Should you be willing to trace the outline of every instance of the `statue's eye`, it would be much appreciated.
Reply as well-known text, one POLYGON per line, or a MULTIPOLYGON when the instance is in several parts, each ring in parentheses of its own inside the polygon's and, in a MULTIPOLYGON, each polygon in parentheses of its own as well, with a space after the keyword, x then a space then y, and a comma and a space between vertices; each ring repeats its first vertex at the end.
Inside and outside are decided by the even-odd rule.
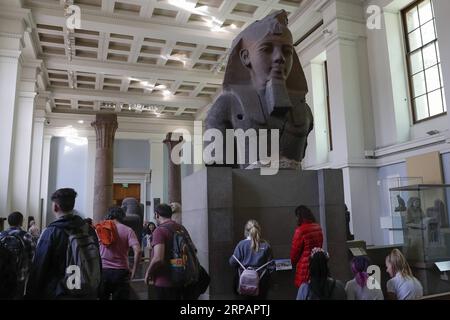
POLYGON ((266 45, 262 45, 260 48, 260 51, 267 52, 272 52, 273 47, 271 46, 273 45, 267 44, 266 45))

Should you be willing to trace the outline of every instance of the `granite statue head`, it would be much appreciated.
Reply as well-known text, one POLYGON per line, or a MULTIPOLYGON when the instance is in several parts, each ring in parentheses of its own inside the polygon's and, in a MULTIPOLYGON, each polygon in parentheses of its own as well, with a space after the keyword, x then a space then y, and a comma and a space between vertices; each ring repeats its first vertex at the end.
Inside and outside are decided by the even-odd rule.
POLYGON ((224 90, 229 85, 252 85, 254 89, 265 96, 269 115, 278 112, 286 112, 292 105, 289 96, 289 91, 306 94, 307 90, 306 80, 297 55, 294 49, 292 35, 288 27, 287 14, 283 9, 253 23, 239 34, 233 42, 229 60, 225 74, 224 83, 224 90))

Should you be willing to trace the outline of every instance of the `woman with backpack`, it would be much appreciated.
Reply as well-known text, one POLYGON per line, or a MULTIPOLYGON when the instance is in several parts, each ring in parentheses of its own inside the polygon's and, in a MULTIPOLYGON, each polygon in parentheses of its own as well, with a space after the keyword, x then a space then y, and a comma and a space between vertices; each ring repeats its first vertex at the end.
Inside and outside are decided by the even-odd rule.
POLYGON ((309 271, 310 277, 309 281, 302 284, 298 291, 297 300, 346 300, 346 294, 343 283, 331 277, 328 266, 329 254, 320 248, 312 248, 309 264, 309 271))
POLYGON ((229 260, 230 265, 236 268, 235 292, 243 298, 252 299, 266 299, 269 287, 269 274, 273 269, 272 251, 270 245, 266 240, 262 239, 261 232, 261 228, 259 224, 256 220, 249 220, 245 226, 244 233, 245 239, 239 242, 236 247, 233 254, 229 260))

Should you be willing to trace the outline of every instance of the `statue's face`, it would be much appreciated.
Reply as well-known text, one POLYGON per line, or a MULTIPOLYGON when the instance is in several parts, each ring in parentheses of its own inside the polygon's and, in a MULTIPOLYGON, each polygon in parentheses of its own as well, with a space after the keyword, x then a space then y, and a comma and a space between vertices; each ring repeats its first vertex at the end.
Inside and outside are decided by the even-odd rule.
POLYGON ((281 36, 271 34, 252 44, 247 50, 243 49, 242 60, 245 65, 251 69, 252 79, 255 86, 259 89, 264 88, 267 82, 272 79, 281 80, 286 81, 290 73, 293 62, 293 49, 292 40, 286 33, 281 36))

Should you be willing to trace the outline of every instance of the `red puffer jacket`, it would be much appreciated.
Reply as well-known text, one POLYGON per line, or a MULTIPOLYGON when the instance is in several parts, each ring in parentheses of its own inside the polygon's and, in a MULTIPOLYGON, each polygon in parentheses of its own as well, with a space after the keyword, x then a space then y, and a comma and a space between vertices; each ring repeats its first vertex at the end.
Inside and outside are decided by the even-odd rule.
POLYGON ((296 287, 300 287, 301 284, 309 280, 309 259, 311 252, 314 247, 322 247, 323 241, 323 234, 320 225, 316 223, 304 222, 302 225, 296 228, 292 242, 290 257, 292 265, 296 267, 295 283, 296 287))

